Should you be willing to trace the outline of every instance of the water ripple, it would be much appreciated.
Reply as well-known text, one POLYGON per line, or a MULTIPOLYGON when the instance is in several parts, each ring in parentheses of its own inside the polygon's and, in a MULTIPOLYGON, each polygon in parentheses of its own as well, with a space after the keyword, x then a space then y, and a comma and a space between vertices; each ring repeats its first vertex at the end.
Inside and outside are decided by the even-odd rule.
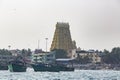
POLYGON ((120 80, 120 71, 115 71, 99 70, 77 70, 73 72, 34 72, 34 71, 30 69, 30 71, 28 68, 27 72, 19 72, 21 73, 14 72, 4 71, 0 71, 0 80, 120 80))

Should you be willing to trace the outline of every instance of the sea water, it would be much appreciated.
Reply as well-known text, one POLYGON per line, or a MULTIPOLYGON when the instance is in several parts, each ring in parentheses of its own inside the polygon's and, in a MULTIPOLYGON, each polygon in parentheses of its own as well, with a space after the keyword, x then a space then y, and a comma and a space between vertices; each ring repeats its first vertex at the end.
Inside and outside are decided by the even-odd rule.
POLYGON ((34 72, 33 69, 29 68, 28 67, 27 72, 14 72, 4 71, 0 71, 0 80, 120 80, 120 71, 106 70, 76 70, 73 72, 34 72))

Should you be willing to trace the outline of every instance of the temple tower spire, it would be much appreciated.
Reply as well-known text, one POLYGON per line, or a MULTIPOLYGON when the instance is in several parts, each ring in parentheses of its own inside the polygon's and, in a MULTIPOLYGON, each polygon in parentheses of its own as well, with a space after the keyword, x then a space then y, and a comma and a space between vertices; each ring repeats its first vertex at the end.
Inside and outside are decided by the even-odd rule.
POLYGON ((51 46, 50 50, 58 49, 62 49, 68 52, 70 50, 74 49, 74 48, 71 36, 70 30, 69 27, 70 29, 69 23, 62 23, 64 22, 60 23, 62 22, 57 22, 56 27, 54 34, 53 40, 51 46))

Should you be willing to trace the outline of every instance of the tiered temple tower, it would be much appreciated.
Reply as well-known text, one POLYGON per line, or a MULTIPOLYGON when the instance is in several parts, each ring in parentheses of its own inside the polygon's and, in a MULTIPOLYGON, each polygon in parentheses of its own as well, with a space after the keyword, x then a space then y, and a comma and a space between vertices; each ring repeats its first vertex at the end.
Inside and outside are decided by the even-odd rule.
POLYGON ((71 36, 69 28, 69 23, 63 23, 57 22, 55 31, 54 36, 50 50, 58 49, 62 49, 68 52, 68 51, 72 51, 70 50, 75 49, 76 45, 75 44, 74 46, 75 42, 72 42, 71 36))

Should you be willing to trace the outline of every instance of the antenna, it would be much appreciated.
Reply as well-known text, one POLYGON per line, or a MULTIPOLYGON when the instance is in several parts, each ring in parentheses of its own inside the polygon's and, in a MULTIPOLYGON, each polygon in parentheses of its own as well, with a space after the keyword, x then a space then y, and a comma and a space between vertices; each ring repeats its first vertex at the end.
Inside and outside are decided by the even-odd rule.
POLYGON ((46 53, 47 51, 47 42, 48 38, 45 38, 46 42, 46 53))

